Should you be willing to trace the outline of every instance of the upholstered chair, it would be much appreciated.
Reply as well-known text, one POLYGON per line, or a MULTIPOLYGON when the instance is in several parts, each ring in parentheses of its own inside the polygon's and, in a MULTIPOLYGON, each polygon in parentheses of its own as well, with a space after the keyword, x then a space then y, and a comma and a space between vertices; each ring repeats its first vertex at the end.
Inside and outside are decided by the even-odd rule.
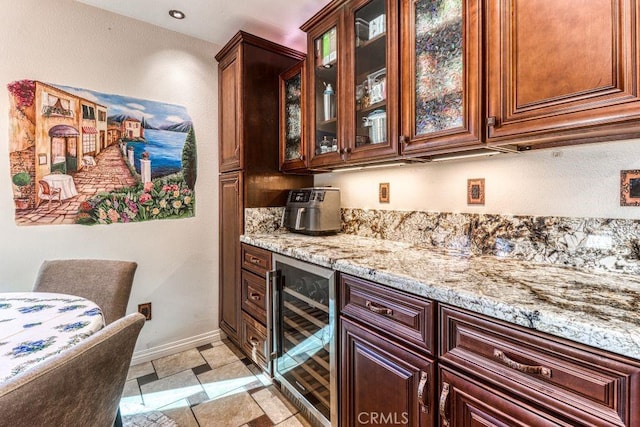
POLYGON ((125 315, 137 265, 135 262, 124 261, 89 259, 68 259, 64 260, 50 260, 44 261, 40 269, 35 282, 34 291, 60 293, 79 296, 93 301, 101 308, 105 318, 105 322, 108 324, 125 315))
POLYGON ((137 337, 145 321, 144 315, 133 313, 112 323, 69 349, 46 359, 28 370, 0 384, 0 426, 23 427, 61 427, 84 427, 88 426, 103 427, 113 427, 137 337))

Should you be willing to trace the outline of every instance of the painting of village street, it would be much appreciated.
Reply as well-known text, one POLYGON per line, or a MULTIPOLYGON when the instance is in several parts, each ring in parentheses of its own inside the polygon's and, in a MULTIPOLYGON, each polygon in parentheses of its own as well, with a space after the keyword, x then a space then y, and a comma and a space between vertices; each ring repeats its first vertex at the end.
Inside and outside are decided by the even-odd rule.
POLYGON ((30 80, 19 80, 9 84, 10 111, 9 134, 10 168, 15 207, 15 220, 18 225, 73 224, 93 225, 191 217, 195 215, 196 142, 191 119, 184 107, 175 105, 30 80))

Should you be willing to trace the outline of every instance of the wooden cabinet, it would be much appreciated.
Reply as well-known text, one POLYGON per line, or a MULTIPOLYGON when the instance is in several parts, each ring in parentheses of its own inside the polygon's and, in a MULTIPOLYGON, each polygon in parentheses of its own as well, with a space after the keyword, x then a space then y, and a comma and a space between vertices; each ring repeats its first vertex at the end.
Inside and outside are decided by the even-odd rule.
POLYGON ((575 424, 569 423, 562 419, 546 413, 531 405, 518 400, 509 395, 487 386, 467 375, 440 366, 439 373, 440 392, 438 401, 439 425, 443 427, 464 427, 493 426, 498 427, 515 426, 550 427, 554 426, 575 427, 575 424))
POLYGON ((241 168, 240 145, 243 137, 241 126, 242 117, 238 117, 238 112, 242 105, 242 79, 241 66, 242 58, 240 48, 230 51, 219 65, 219 84, 218 88, 219 110, 219 167, 221 172, 237 170, 241 168))
POLYGON ((425 348, 432 349, 434 344, 433 315, 429 301, 414 296, 414 302, 404 293, 343 274, 340 278, 341 310, 340 324, 341 338, 340 380, 341 402, 341 425, 347 426, 368 425, 388 425, 435 426, 435 390, 436 386, 435 363, 425 348))
POLYGON ((443 3, 441 7, 434 7, 433 1, 421 0, 401 0, 401 21, 402 49, 401 61, 402 83, 402 134, 401 153, 408 156, 440 153, 481 147, 482 76, 483 77, 481 56, 483 37, 482 27, 483 17, 479 0, 459 0, 443 3))
POLYGON ((305 171, 307 167, 308 136, 305 130, 306 104, 306 61, 301 61, 280 75, 280 112, 280 171, 287 172, 305 171))
POLYGON ((270 333, 269 329, 271 312, 269 308, 272 303, 269 286, 267 282, 268 271, 272 268, 271 252, 246 244, 241 244, 241 313, 241 329, 239 333, 240 346, 251 360, 265 371, 270 372, 270 365, 267 357, 270 353, 270 333))
POLYGON ((350 0, 343 3, 342 18, 334 3, 301 28, 309 33, 309 52, 313 49, 332 24, 338 28, 338 59, 334 70, 316 59, 314 70, 309 73, 311 110, 307 116, 311 138, 315 137, 315 147, 311 144, 311 166, 335 167, 347 164, 373 163, 407 157, 413 157, 481 147, 482 65, 482 15, 478 0, 463 0, 447 2, 441 7, 433 8, 433 2, 405 0, 399 2, 391 0, 350 0), (322 110, 322 87, 329 82, 333 88, 338 87, 340 102, 337 107, 337 143, 334 149, 325 150, 326 117, 319 115, 322 110))
POLYGON ((486 149, 508 151, 635 137, 640 137, 640 63, 638 59, 640 9, 633 0, 564 2, 498 0, 494 1, 456 0, 436 4, 426 0, 347 0, 332 2, 301 27, 308 34, 309 68, 308 112, 305 116, 308 131, 310 167, 318 169, 414 158, 431 159, 440 154, 486 149), (326 63, 323 56, 324 36, 333 29, 337 30, 337 54, 335 62, 326 63), (324 115, 323 92, 329 83, 336 94, 335 114, 324 115), (371 31, 378 28, 381 16, 385 17, 384 32, 371 31))
MULTIPOLYGON (((561 425, 582 426, 631 426, 640 425, 640 408, 637 404, 640 387, 640 364, 627 359, 492 319, 447 306, 440 306, 441 339, 439 361, 457 371, 476 377, 484 384, 501 391, 496 395, 501 395, 500 401, 512 401, 521 407, 535 406, 550 417, 565 420, 561 425)), ((457 406, 449 412, 455 418, 461 409, 457 406)), ((464 390, 476 399, 482 400, 481 396, 464 390)), ((513 417, 521 422, 530 418, 523 418, 513 417)), ((448 381, 444 378, 441 387, 448 381)), ((454 403, 463 406, 467 403, 454 403)))
POLYGON ((264 371, 269 371, 269 365, 268 358, 270 346, 268 340, 267 328, 262 324, 246 313, 242 312, 241 322, 240 345, 247 356, 258 366, 264 371))
POLYGON ((279 171, 278 158, 278 133, 279 129, 278 112, 278 78, 281 73, 304 58, 303 54, 244 32, 238 32, 217 55, 219 86, 219 162, 220 169, 219 206, 220 272, 219 276, 220 328, 236 343, 240 342, 241 308, 241 257, 239 236, 244 232, 244 208, 285 206, 288 189, 312 186, 312 176, 285 176, 279 171))
POLYGON ((543 146, 561 143, 613 139, 640 135, 640 100, 638 92, 640 85, 640 62, 638 58, 638 22, 640 18, 637 2, 632 0, 609 1, 553 2, 542 0, 522 1, 499 0, 486 2, 488 79, 487 84, 487 141, 491 143, 515 140, 521 145, 543 146))
POLYGON ((341 5, 332 2, 308 22, 301 27, 303 31, 307 31, 308 44, 307 99, 307 113, 305 117, 308 131, 308 145, 309 168, 314 169, 343 163, 346 144, 343 137, 342 100, 346 93, 346 86, 342 79, 342 70, 344 58, 343 47, 344 32, 343 27, 343 11, 341 5), (328 99, 325 105, 325 91, 328 99))
POLYGON ((342 319, 341 324, 342 349, 341 372, 341 425, 354 426, 371 424, 382 425, 433 426, 435 419, 433 411, 434 407, 434 390, 436 383, 434 364, 430 359, 421 356, 347 319, 342 319))
POLYGON ((239 249, 240 245, 239 238, 243 231, 243 214, 244 194, 239 190, 243 187, 242 176, 241 172, 232 172, 220 175, 219 184, 219 243, 220 259, 219 282, 219 316, 220 328, 232 339, 237 341, 240 323, 240 266, 239 249))
POLYGON ((385 287, 369 281, 346 275, 341 275, 340 300, 341 313, 357 319, 365 323, 369 328, 373 328, 392 337, 401 337, 406 344, 414 346, 420 351, 435 357, 435 318, 436 314, 435 305, 432 301, 385 287))
POLYGON ((352 0, 345 5, 345 45, 346 53, 344 81, 345 101, 343 118, 345 126, 345 137, 347 152, 344 160, 351 162, 373 161, 395 157, 398 153, 399 88, 398 90, 399 60, 398 2, 393 0, 352 0))

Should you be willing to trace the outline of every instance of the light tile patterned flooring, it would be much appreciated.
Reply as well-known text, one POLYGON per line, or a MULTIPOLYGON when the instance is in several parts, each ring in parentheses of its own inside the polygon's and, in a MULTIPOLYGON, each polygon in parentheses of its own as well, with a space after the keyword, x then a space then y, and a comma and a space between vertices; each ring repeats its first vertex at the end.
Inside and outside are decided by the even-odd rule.
POLYGON ((126 425, 133 427, 157 425, 152 422, 134 423, 130 421, 140 418, 139 414, 148 414, 147 418, 167 416, 181 427, 257 427, 280 426, 284 427, 311 426, 298 411, 281 393, 268 377, 256 367, 230 341, 224 340, 130 367, 120 407, 126 425))

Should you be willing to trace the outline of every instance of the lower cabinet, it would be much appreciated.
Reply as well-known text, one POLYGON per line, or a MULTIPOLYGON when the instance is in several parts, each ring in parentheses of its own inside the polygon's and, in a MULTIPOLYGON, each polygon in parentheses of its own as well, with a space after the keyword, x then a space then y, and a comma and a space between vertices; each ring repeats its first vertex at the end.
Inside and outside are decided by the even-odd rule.
POLYGON ((257 365, 265 372, 270 372, 269 356, 270 352, 269 338, 270 334, 267 328, 269 312, 270 296, 267 286, 267 272, 271 267, 271 255, 269 251, 245 244, 241 244, 240 253, 241 264, 240 301, 240 312, 241 318, 240 329, 238 333, 238 339, 243 352, 257 365))
POLYGON ((440 395, 438 405, 438 409, 440 420, 440 426, 446 427, 531 426, 539 427, 550 426, 571 426, 575 424, 568 423, 540 411, 534 407, 519 401, 494 389, 486 386, 466 375, 440 366, 439 373, 440 395))
POLYGON ((383 425, 435 426, 435 403, 433 399, 436 380, 433 361, 417 354, 348 319, 341 318, 341 329, 342 356, 341 365, 341 426, 383 425))
POLYGON ((242 315, 241 332, 241 345, 242 349, 246 355, 264 371, 268 371, 269 366, 267 360, 268 350, 267 331, 264 325, 257 321, 243 311, 242 315))

